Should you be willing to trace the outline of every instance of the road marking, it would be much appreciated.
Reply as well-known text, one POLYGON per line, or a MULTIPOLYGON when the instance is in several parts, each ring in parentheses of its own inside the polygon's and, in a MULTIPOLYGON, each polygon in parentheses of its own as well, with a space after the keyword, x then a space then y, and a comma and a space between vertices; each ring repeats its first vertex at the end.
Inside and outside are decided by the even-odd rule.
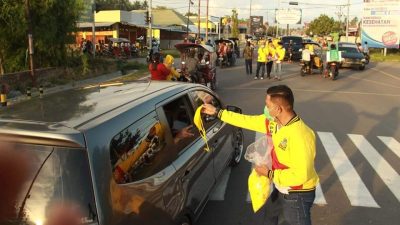
POLYGON ((316 188, 316 196, 314 202, 314 204, 319 205, 326 205, 327 203, 323 194, 322 189, 319 183, 316 188))
POLYGON ((400 202, 400 176, 389 164, 375 149, 365 138, 364 136, 355 134, 347 134, 350 138, 367 160, 376 172, 391 191, 400 202))
POLYGON ((328 155, 331 162, 346 193, 352 206, 357 206, 374 207, 379 208, 379 206, 374 199, 365 185, 362 181, 357 172, 351 163, 343 150, 332 133, 328 132, 317 132, 320 139, 328 155))
POLYGON ((221 178, 218 182, 217 184, 211 192, 209 199, 210 200, 220 201, 224 200, 225 196, 225 191, 226 193, 227 186, 231 172, 231 168, 229 166, 223 173, 222 177, 221 178))
POLYGON ((378 136, 379 139, 390 149, 400 158, 400 144, 397 140, 392 137, 378 136))
POLYGON ((394 79, 399 80, 400 80, 400 78, 392 74, 385 72, 384 71, 373 68, 371 68, 371 69, 383 74, 384 74, 394 79))

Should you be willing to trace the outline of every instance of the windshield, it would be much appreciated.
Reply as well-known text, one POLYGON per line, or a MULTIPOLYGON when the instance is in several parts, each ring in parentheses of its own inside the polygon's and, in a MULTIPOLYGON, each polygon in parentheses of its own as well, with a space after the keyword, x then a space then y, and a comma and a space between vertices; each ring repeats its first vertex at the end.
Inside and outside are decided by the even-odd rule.
POLYGON ((359 50, 357 48, 351 47, 340 47, 340 45, 338 50, 343 52, 346 53, 359 53, 359 50))
POLYGON ((289 44, 290 42, 291 39, 294 45, 299 45, 303 43, 303 39, 300 37, 282 37, 282 40, 283 44, 289 44))
POLYGON ((60 224, 58 220, 69 221, 69 225, 93 223, 96 219, 96 211, 88 163, 88 159, 85 151, 81 149, 71 149, 47 146, 31 145, 23 145, 7 144, 1 143, 0 150, 0 178, 2 182, 2 190, 0 194, 1 203, 0 212, 0 224, 12 225, 16 224, 43 225, 60 224))

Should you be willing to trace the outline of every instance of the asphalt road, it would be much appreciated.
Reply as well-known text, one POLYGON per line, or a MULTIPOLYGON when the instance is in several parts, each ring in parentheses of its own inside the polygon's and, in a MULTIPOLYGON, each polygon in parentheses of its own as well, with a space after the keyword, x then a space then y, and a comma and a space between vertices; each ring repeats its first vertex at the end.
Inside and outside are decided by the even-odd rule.
MULTIPOLYGON (((296 64, 284 64, 282 80, 254 80, 255 65, 253 65, 253 76, 246 75, 242 58, 235 67, 218 70, 219 87, 217 92, 225 104, 240 106, 246 114, 259 114, 263 111, 266 90, 270 85, 285 84, 293 89, 295 96, 295 110, 308 125, 316 132, 317 144, 316 168, 320 178, 316 201, 312 211, 313 224, 324 225, 366 225, 390 225, 399 224, 400 214, 400 95, 400 65, 395 63, 370 63, 364 71, 341 69, 338 80, 333 81, 323 78, 319 75, 308 75, 302 78, 299 74, 300 67, 296 64)), ((233 169, 228 169, 211 196, 196 225, 253 225, 262 224, 265 211, 261 209, 257 214, 253 214, 247 188, 247 179, 252 166, 243 159, 241 163, 233 169)), ((245 146, 253 142, 258 134, 251 131, 245 131, 245 146)))

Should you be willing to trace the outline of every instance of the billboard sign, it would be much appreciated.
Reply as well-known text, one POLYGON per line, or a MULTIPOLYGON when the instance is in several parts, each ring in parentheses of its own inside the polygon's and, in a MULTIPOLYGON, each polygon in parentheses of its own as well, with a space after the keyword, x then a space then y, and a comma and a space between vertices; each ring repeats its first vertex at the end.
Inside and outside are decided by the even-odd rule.
POLYGON ((368 47, 381 48, 399 48, 400 30, 400 0, 364 0, 363 14, 362 23, 362 33, 361 37, 363 43, 368 42, 368 47))
POLYGON ((275 12, 276 18, 275 18, 277 23, 282 24, 301 24, 302 14, 302 13, 301 9, 294 9, 288 8, 290 9, 277 9, 275 12))
POLYGON ((256 35, 261 35, 265 32, 263 24, 263 16, 251 16, 250 19, 250 33, 256 35))

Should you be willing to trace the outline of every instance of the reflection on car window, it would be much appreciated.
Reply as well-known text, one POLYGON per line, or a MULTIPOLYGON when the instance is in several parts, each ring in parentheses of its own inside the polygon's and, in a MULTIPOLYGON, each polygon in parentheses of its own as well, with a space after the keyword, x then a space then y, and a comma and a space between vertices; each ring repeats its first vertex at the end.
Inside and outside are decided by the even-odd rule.
POLYGON ((151 176, 160 171, 166 166, 166 159, 163 159, 161 153, 165 147, 164 128, 158 120, 154 111, 143 118, 119 133, 112 139, 110 149, 110 157, 113 170, 113 176, 115 181, 120 184, 133 182, 151 176))
POLYGON ((186 98, 185 97, 181 97, 167 104, 162 107, 164 111, 172 136, 175 147, 178 151, 182 150, 196 138, 200 135, 193 126, 192 117, 192 110, 186 98))
MULTIPOLYGON (((195 91, 191 93, 194 104, 194 108, 197 109, 197 108, 205 103, 211 104, 217 108, 221 108, 221 104, 220 103, 214 96, 209 93, 205 91, 195 91)), ((204 126, 206 130, 219 120, 217 120, 209 116, 207 116, 204 114, 202 114, 202 118, 204 122, 204 126)))
POLYGON ((38 145, 10 144, 1 143, 2 147, 0 151, 0 167, 1 171, 8 171, 0 175, 0 179, 3 181, 0 196, 3 212, 8 212, 0 215, 0 224, 60 224, 65 221, 82 221, 81 224, 91 223, 96 220, 96 210, 94 201, 94 197, 90 174, 89 162, 87 156, 87 152, 83 149, 76 149, 62 148, 50 146, 38 145), (71 210, 76 213, 70 214, 71 210))

